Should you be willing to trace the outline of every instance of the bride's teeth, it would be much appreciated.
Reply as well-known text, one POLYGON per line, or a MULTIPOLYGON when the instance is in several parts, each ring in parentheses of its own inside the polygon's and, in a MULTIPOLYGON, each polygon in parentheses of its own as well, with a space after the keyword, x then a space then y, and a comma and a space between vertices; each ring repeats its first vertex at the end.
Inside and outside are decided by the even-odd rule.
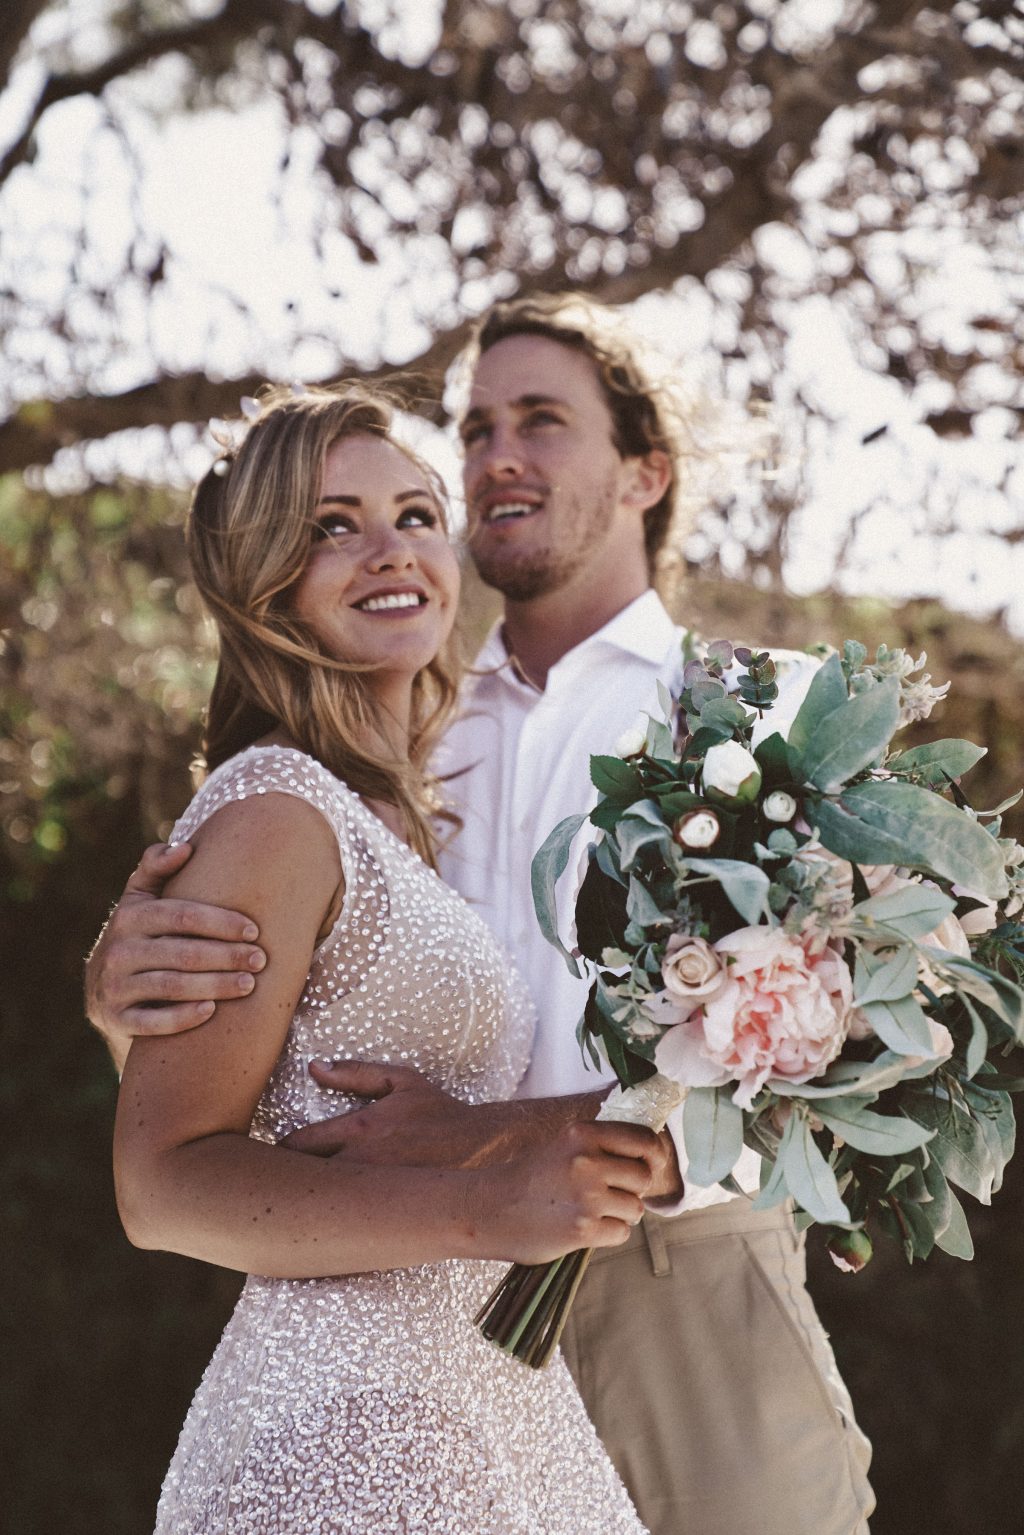
POLYGON ((403 593, 371 598, 357 605, 365 611, 377 611, 418 606, 422 600, 414 593, 403 593))

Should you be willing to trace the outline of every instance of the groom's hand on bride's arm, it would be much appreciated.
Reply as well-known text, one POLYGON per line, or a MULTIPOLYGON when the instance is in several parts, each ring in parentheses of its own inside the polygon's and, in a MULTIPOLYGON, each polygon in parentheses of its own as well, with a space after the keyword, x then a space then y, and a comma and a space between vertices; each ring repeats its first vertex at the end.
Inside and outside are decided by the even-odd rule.
MULTIPOLYGON (((298 1129, 282 1142, 290 1148, 325 1157, 344 1152, 355 1160, 369 1163, 474 1168, 513 1160, 545 1138, 553 1138, 575 1121, 594 1119, 608 1089, 572 1096, 467 1104, 440 1089, 412 1067, 352 1060, 329 1063, 312 1061, 310 1075, 322 1087, 371 1100, 363 1107, 298 1129)), ((666 1133, 659 1136, 664 1160, 653 1167, 654 1179, 647 1200, 674 1202, 682 1196, 682 1182, 671 1137, 666 1133)))
POLYGON ((358 1060, 329 1062, 312 1061, 309 1071, 320 1087, 369 1100, 365 1105, 339 1116, 313 1123, 291 1133, 282 1143, 292 1149, 324 1157, 342 1153, 357 1161, 379 1165, 430 1166, 452 1168, 472 1168, 510 1159, 519 1148, 509 1148, 508 1104, 467 1104, 445 1092, 413 1067, 358 1060))
POLYGON ((132 1038, 140 1035, 179 1033, 200 1025, 214 1013, 216 1001, 238 997, 253 989, 255 976, 267 960, 254 941, 259 931, 244 914, 192 901, 162 898, 163 884, 189 860, 191 847, 159 844, 147 848, 85 964, 86 1015, 106 1041, 117 1066, 122 1067, 132 1038))

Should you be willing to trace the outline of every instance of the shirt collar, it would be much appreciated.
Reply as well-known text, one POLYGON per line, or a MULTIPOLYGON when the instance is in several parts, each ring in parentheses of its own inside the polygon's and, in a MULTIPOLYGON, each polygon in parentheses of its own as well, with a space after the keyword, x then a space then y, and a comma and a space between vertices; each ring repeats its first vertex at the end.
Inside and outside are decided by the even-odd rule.
MULTIPOLYGON (((616 649, 652 664, 664 662, 671 648, 678 644, 678 631, 654 589, 650 588, 625 607, 605 625, 566 654, 550 669, 549 680, 564 670, 571 670, 575 662, 602 646, 616 649)), ((503 639, 500 619, 488 636, 474 664, 474 670, 496 671, 513 686, 528 687, 516 674, 503 639)))

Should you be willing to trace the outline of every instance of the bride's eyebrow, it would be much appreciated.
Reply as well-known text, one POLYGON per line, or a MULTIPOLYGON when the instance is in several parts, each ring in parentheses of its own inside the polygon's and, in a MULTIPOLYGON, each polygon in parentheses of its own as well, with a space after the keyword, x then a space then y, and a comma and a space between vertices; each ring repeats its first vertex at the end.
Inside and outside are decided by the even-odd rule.
MULTIPOLYGON (((355 508, 359 508, 362 504, 361 498, 355 495, 333 494, 319 497, 316 506, 339 505, 355 508)), ((413 499, 426 499, 433 500, 430 491, 424 487, 401 492, 394 497, 394 503, 399 506, 413 499)))

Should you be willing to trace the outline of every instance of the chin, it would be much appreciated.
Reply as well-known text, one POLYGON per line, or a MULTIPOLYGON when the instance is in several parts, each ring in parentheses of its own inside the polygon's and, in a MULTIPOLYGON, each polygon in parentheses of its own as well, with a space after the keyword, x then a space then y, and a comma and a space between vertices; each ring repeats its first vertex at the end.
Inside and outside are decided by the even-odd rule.
POLYGON ((474 558, 478 574, 484 584, 498 591, 507 599, 520 602, 529 601, 558 589, 563 583, 563 573, 549 565, 529 564, 504 564, 498 561, 474 558))

